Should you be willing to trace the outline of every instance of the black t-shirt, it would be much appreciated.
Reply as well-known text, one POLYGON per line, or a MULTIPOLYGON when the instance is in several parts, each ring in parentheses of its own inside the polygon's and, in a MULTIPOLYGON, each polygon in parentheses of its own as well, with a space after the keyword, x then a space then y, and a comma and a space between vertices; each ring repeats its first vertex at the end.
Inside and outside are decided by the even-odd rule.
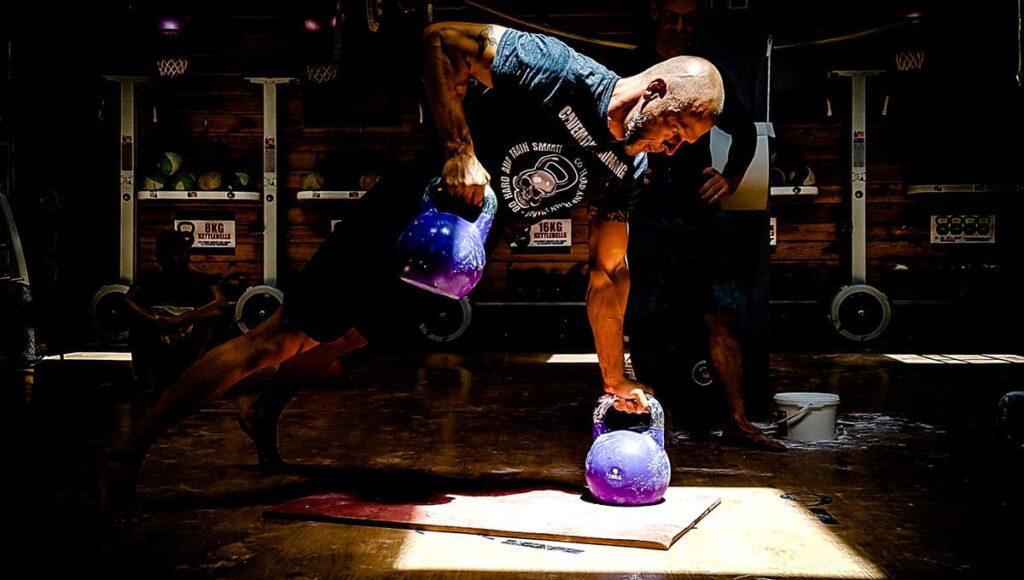
POLYGON ((590 205, 599 211, 621 213, 628 212, 634 204, 646 162, 646 155, 629 156, 608 131, 608 109, 613 89, 620 77, 602 65, 553 38, 509 29, 504 33, 498 46, 492 68, 493 89, 475 103, 471 123, 477 154, 492 176, 492 184, 499 201, 499 221, 514 228, 532 223, 580 204, 590 205))

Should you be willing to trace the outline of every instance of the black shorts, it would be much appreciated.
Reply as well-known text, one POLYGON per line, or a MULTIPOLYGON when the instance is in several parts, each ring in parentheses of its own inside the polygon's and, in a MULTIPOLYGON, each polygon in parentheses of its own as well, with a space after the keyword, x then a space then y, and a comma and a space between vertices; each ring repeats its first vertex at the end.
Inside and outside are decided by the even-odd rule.
POLYGON ((423 293, 398 279, 397 239, 402 230, 415 216, 422 190, 372 192, 354 204, 291 285, 285 287, 284 311, 288 322, 318 342, 331 342, 341 337, 354 327, 369 340, 379 338, 402 323, 407 317, 408 306, 416 294, 423 293))

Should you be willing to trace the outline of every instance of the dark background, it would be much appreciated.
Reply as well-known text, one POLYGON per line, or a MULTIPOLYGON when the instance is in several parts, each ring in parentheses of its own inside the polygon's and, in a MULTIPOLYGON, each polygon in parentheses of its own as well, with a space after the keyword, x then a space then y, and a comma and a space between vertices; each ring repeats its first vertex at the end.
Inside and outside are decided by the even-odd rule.
MULTIPOLYGON (((294 84, 281 92, 282 198, 293 199, 304 171, 327 166, 345 189, 369 166, 397 174, 437 153, 428 116, 420 123, 419 31, 427 21, 427 1, 385 2, 378 32, 368 31, 363 3, 344 0, 337 30, 329 25, 335 2, 119 2, 5 6, 2 19, 3 57, 0 61, 0 137, 4 143, 2 192, 11 200, 29 260, 39 331, 58 350, 93 341, 86 318, 92 293, 117 279, 117 86, 104 75, 156 75, 154 60, 163 55, 188 55, 188 76, 173 87, 154 79, 140 100, 140 157, 182 145, 204 155, 235 159, 257 175, 259 136, 258 88, 241 80, 246 76, 304 76, 305 64, 339 60, 339 81, 325 86, 294 84), (172 95, 200 87, 212 95, 235 95, 242 104, 221 112, 234 123, 210 139, 187 102, 172 95), (185 22, 177 35, 161 34, 157 23, 168 15, 185 22), (158 127, 145 126, 150 103, 165 111, 158 127), (321 32, 305 31, 307 18, 321 23, 321 32)), ((1015 77, 1020 56, 1016 1, 986 0, 971 3, 854 1, 714 2, 697 46, 735 77, 756 119, 774 122, 778 142, 794 143, 817 175, 821 194, 812 200, 772 202, 779 223, 779 244, 772 257, 772 300, 801 299, 826 301, 848 278, 848 164, 849 84, 827 74, 838 69, 879 69, 887 72, 869 81, 869 277, 899 301, 953 300, 955 324, 992 318, 969 310, 979 305, 1011 307, 1019 270, 1019 194, 916 198, 905 193, 907 185, 937 183, 1022 183, 1021 89, 1015 77), (939 247, 928 244, 928 215, 971 211, 997 214, 1000 225, 998 244, 982 247, 939 247), (907 50, 926 51, 925 67, 919 71, 895 71, 894 54, 907 50), (772 37, 770 112, 768 108, 766 42, 772 37), (880 115, 888 95, 887 116, 880 115)), ((648 22, 645 2, 584 1, 558 2, 491 0, 483 5, 542 26, 607 41, 635 43, 648 22)), ((526 271, 568 278, 585 258, 585 247, 569 255, 531 261, 500 253, 479 296, 507 297, 526 271)), ((466 2, 431 2, 434 20, 492 21, 517 26, 466 2)), ((309 211, 283 201, 281 230, 294 233, 295 248, 314 248, 321 234, 305 236, 309 211)), ((311 250, 283 250, 284 278, 301 267, 311 250)), ((569 44, 600 59, 619 50, 567 38, 569 44)), ((795 323, 813 334, 824 327, 817 309, 795 323)), ((204 261, 201 268, 223 274, 241 264, 204 261)), ((139 260, 151 263, 144 244, 139 260)), ((584 240, 583 223, 573 239, 584 240)))

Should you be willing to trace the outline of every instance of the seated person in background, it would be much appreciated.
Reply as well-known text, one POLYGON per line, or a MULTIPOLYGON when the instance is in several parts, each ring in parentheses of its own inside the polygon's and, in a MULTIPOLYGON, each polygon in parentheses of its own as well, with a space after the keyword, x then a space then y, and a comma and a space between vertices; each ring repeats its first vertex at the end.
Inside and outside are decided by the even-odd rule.
POLYGON ((191 238, 184 232, 171 230, 161 232, 156 238, 156 256, 160 269, 143 272, 126 294, 124 302, 130 321, 129 340, 132 352, 133 370, 136 377, 146 390, 160 392, 171 384, 204 352, 211 346, 218 326, 227 317, 227 301, 215 278, 189 268, 191 238))

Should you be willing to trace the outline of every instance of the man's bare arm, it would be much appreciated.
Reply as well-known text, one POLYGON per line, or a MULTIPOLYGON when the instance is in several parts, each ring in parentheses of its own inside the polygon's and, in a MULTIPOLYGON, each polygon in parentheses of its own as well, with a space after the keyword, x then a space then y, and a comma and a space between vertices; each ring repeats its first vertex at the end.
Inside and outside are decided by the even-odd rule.
POLYGON ((451 22, 443 22, 428 26, 424 31, 424 73, 425 87, 437 129, 444 144, 447 159, 442 170, 442 179, 451 194, 467 203, 482 206, 483 190, 490 177, 476 158, 462 103, 470 76, 487 86, 492 87, 491 68, 499 40, 506 29, 497 25, 451 22))
POLYGON ((595 212, 590 218, 590 270, 587 297, 588 316, 594 336, 605 392, 625 398, 614 405, 618 410, 635 412, 641 409, 632 397, 631 392, 638 387, 650 393, 650 389, 641 386, 625 377, 624 370, 623 324, 629 289, 629 274, 625 258, 628 238, 628 230, 624 213, 595 212))

